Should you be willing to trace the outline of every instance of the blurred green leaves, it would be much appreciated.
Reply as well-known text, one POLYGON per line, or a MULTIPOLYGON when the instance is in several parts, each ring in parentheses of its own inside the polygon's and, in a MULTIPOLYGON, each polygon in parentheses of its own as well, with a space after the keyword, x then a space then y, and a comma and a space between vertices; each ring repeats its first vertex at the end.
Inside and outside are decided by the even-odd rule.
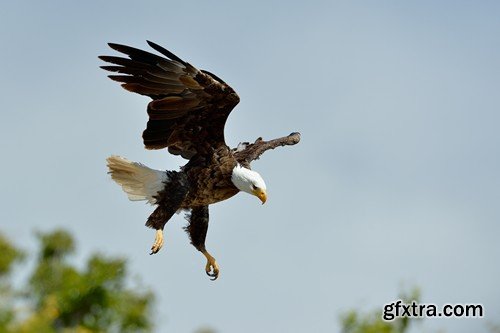
POLYGON ((21 260, 24 256, 22 252, 18 249, 14 247, 6 237, 0 233, 0 278, 4 278, 11 270, 13 264, 21 260))
POLYGON ((127 280, 126 260, 119 258, 112 258, 97 254, 91 255, 83 269, 77 268, 69 259, 75 248, 74 240, 69 233, 63 230, 58 230, 48 233, 37 233, 40 246, 36 263, 28 282, 18 292, 8 282, 8 277, 14 263, 24 258, 22 252, 11 244, 8 239, 0 234, 0 277, 2 281, 0 292, 0 333, 21 332, 51 333, 56 332, 152 332, 152 314, 153 295, 150 291, 128 287, 127 280))
MULTIPOLYGON (((407 332, 411 324, 421 319, 406 317, 396 318, 394 321, 384 321, 382 318, 382 310, 378 310, 367 314, 363 314, 355 310, 351 310, 341 316, 342 333, 403 333, 407 332)), ((407 303, 411 303, 412 301, 419 302, 420 298, 420 292, 418 288, 415 288, 408 293, 404 293, 397 298, 407 303)))

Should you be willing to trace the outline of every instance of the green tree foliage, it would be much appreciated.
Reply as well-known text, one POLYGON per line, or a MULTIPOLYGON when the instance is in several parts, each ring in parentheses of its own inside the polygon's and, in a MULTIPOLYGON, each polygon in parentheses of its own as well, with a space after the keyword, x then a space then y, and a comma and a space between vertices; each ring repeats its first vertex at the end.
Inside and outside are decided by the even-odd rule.
POLYGON ((14 247, 8 239, 1 234, 0 235, 0 333, 7 332, 6 328, 13 320, 15 316, 15 313, 13 309, 14 300, 16 295, 15 294, 9 280, 12 269, 14 264, 20 262, 24 256, 22 252, 14 247))
MULTIPOLYGON (((355 310, 351 310, 341 316, 342 333, 404 333, 408 331, 411 324, 412 324, 420 319, 409 317, 397 318, 392 321, 384 321, 382 317, 382 310, 378 310, 374 312, 366 314, 362 314, 355 310)), ((415 288, 408 294, 403 294, 398 298, 402 300, 407 304, 413 301, 418 302, 420 298, 419 290, 415 288)))
POLYGON ((126 261, 118 258, 110 258, 97 254, 91 255, 84 268, 78 269, 68 259, 75 250, 74 240, 67 231, 57 230, 53 232, 37 234, 40 247, 35 267, 28 282, 17 292, 9 283, 10 273, 14 263, 19 262, 23 257, 22 253, 0 234, 0 307, 0 333, 33 333, 71 332, 79 333, 102 332, 152 332, 151 315, 153 296, 149 291, 130 289, 127 285, 126 261))

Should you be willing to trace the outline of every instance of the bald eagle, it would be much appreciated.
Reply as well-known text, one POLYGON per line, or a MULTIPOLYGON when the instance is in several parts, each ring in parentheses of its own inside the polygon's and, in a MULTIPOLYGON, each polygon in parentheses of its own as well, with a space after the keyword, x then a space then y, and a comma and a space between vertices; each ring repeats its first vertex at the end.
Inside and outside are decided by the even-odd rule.
POLYGON ((253 143, 241 143, 234 149, 228 148, 224 138, 224 127, 229 114, 239 101, 239 97, 233 89, 217 76, 205 70, 199 70, 159 45, 149 41, 149 45, 163 56, 120 44, 108 43, 110 47, 128 57, 100 56, 101 60, 111 64, 100 68, 115 73, 108 78, 120 83, 128 91, 148 96, 152 99, 146 107, 149 118, 142 137, 146 149, 160 149, 167 148, 169 153, 181 156, 189 161, 178 171, 159 171, 118 156, 111 156, 106 161, 112 179, 121 186, 131 201, 144 200, 157 207, 147 220, 146 226, 156 229, 155 240, 151 249, 151 254, 157 253, 163 246, 163 229, 167 221, 178 211, 187 211, 188 224, 185 228, 193 245, 206 257, 205 271, 214 281, 219 275, 219 266, 214 257, 205 249, 205 241, 209 220, 209 205, 228 199, 241 191, 254 195, 264 204, 267 199, 266 184, 261 176, 250 168, 250 163, 267 150, 286 145, 294 145, 300 141, 300 133, 294 133, 282 138, 266 141, 259 138, 253 143))

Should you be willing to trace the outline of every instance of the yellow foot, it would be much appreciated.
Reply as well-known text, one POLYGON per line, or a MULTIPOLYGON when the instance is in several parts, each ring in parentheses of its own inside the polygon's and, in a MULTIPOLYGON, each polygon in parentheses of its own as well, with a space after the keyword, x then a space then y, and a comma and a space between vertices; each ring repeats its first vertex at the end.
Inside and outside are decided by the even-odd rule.
POLYGON ((150 255, 157 253, 162 247, 164 243, 163 232, 163 230, 159 229, 156 230, 155 240, 153 246, 152 246, 150 255))
POLYGON ((210 276, 212 281, 216 280, 218 278, 219 274, 219 266, 216 261, 216 260, 206 251, 201 252, 204 254, 207 259, 207 263, 205 269, 207 275, 210 276))

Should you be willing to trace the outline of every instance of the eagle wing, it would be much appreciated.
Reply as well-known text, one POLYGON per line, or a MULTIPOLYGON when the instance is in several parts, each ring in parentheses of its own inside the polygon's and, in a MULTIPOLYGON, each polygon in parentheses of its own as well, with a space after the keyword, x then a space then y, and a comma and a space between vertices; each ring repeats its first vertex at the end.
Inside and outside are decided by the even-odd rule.
POLYGON ((294 132, 287 136, 267 141, 266 141, 259 137, 254 143, 244 142, 239 144, 236 148, 232 149, 234 156, 239 163, 245 166, 249 167, 251 162, 260 158, 260 157, 265 151, 276 148, 280 146, 291 145, 297 144, 300 140, 300 133, 294 132))
POLYGON ((196 68, 155 43, 148 41, 149 45, 165 57, 124 45, 108 43, 111 48, 129 57, 101 56, 99 58, 114 65, 100 67, 106 70, 117 74, 109 75, 112 80, 122 82, 122 87, 129 91, 148 96, 154 99, 146 106, 149 117, 147 127, 143 133, 144 144, 147 149, 158 149, 167 148, 170 153, 189 159, 196 154, 207 154, 215 148, 225 144, 224 135, 224 126, 230 112, 239 103, 239 97, 232 88, 214 74, 196 68))

